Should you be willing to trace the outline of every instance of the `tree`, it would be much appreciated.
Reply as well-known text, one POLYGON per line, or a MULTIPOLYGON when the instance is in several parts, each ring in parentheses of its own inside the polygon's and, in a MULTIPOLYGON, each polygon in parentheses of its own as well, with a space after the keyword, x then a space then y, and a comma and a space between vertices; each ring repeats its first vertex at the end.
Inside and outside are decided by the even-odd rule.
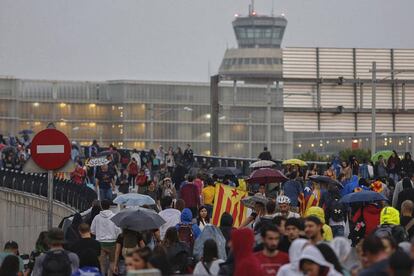
POLYGON ((308 151, 297 156, 296 158, 305 161, 320 161, 325 162, 329 161, 329 158, 324 157, 326 156, 322 156, 318 155, 315 151, 312 151, 308 150, 308 151))
POLYGON ((369 161, 371 157, 371 153, 370 150, 360 149, 353 149, 355 150, 350 149, 346 149, 341 151, 340 150, 339 155, 340 159, 344 161, 349 161, 349 159, 351 156, 355 156, 360 164, 361 163, 365 160, 365 159, 369 161))

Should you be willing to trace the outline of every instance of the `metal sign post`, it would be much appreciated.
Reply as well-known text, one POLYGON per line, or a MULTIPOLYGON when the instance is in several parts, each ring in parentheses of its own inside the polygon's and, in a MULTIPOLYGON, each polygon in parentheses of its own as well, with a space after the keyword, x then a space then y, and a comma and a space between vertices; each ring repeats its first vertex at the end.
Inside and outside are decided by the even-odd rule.
POLYGON ((53 178, 54 174, 53 170, 48 170, 48 202, 47 221, 47 226, 49 230, 53 227, 53 178))

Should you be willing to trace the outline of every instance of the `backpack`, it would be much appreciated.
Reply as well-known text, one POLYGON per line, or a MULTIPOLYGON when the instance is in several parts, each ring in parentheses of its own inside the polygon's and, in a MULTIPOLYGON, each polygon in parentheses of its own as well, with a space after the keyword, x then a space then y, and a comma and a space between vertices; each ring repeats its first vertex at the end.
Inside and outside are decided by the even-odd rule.
POLYGON ((351 246, 354 247, 359 243, 359 241, 365 237, 366 229, 366 225, 363 214, 363 208, 361 208, 361 214, 359 218, 357 220, 355 224, 355 227, 351 230, 349 235, 348 238, 351 239, 352 243, 351 246))
POLYGON ((70 276, 72 273, 71 262, 68 254, 65 250, 61 249, 63 250, 57 250, 49 251, 45 253, 45 257, 42 263, 42 275, 47 276, 70 276))
POLYGON ((382 225, 377 228, 377 229, 374 234, 378 237, 380 238, 389 237, 393 238, 397 243, 398 244, 404 241, 408 241, 408 235, 404 227, 403 227, 399 225, 382 225))
POLYGON ((180 223, 178 229, 178 233, 179 239, 180 241, 185 243, 190 249, 192 251, 193 249, 195 240, 193 231, 192 226, 192 224, 186 224, 180 223))
POLYGON ((342 204, 337 201, 334 201, 331 206, 329 215, 331 219, 335 222, 339 222, 344 221, 344 209, 342 204))

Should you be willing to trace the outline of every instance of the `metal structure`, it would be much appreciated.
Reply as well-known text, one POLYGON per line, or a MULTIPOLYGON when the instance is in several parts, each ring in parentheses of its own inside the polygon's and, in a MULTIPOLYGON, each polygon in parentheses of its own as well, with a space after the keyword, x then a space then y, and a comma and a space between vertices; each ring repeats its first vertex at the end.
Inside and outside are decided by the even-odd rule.
POLYGON ((284 128, 290 131, 355 132, 361 132, 370 133, 373 124, 376 132, 411 133, 414 126, 412 118, 414 111, 414 76, 402 72, 397 79, 394 73, 389 76, 390 70, 405 70, 414 68, 414 50, 403 49, 356 49, 320 48, 286 48, 283 53, 284 65, 283 70, 284 92, 284 128), (377 70, 377 79, 372 86, 373 80, 371 70, 372 62, 376 62, 377 70), (373 111, 375 116, 374 123, 371 118, 373 111), (377 91, 372 93, 372 87, 377 91))

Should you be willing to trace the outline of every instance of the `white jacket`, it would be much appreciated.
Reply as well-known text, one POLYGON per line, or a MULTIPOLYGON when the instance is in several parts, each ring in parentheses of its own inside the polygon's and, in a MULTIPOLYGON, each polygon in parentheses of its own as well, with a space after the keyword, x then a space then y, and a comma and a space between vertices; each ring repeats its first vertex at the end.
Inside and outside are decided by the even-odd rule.
POLYGON ((179 210, 171 208, 170 208, 163 210, 158 214, 167 222, 161 226, 160 229, 160 237, 162 241, 168 228, 173 227, 174 227, 179 223, 180 223, 181 212, 179 210))
POLYGON ((121 229, 118 227, 110 220, 114 214, 111 210, 103 210, 93 219, 91 227, 91 233, 95 235, 96 236, 96 240, 100 242, 115 242, 118 236, 121 232, 121 229))
POLYGON ((313 245, 309 245, 304 248, 304 249, 300 257, 299 262, 304 259, 307 259, 322 266, 328 267, 329 269, 327 276, 342 276, 342 274, 335 270, 335 269, 332 264, 326 261, 326 260, 318 249, 318 248, 313 245))

